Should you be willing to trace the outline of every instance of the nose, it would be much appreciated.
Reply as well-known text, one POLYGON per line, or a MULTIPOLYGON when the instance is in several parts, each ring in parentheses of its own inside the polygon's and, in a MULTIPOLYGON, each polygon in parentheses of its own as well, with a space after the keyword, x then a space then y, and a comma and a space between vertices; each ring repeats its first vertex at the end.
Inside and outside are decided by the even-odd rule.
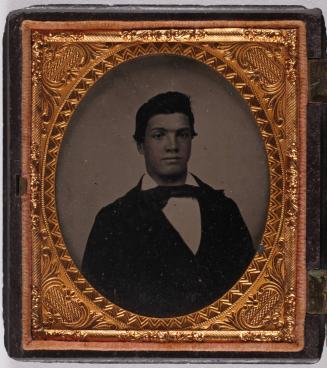
POLYGON ((179 149, 178 146, 177 138, 175 134, 169 134, 167 135, 167 139, 166 150, 169 152, 178 152, 179 149))

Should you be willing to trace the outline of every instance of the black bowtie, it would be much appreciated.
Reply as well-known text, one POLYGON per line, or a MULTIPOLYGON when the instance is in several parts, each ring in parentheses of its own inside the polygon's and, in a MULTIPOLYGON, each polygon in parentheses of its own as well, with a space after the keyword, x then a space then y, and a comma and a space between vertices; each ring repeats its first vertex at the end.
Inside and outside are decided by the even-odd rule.
POLYGON ((158 186, 152 189, 146 190, 140 192, 143 200, 148 203, 155 203, 162 209, 167 203, 170 198, 174 197, 199 198, 201 195, 202 191, 200 187, 185 184, 180 186, 158 186))

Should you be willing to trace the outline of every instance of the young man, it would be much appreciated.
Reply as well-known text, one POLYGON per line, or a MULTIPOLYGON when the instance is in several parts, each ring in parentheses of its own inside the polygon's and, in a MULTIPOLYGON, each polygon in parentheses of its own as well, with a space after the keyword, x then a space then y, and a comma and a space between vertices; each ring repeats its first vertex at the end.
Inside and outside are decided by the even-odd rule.
POLYGON ((190 313, 209 305, 225 293, 241 276, 252 259, 255 253, 248 230, 235 203, 224 195, 223 191, 213 189, 198 178, 188 172, 187 165, 191 155, 192 138, 197 135, 194 129, 194 119, 189 98, 185 95, 178 92, 167 92, 153 97, 139 109, 136 118, 136 127, 134 136, 139 152, 144 156, 147 173, 143 176, 137 185, 124 196, 102 209, 98 214, 89 237, 83 260, 82 272, 86 278, 94 287, 111 301, 123 308, 142 315, 157 317, 171 317, 190 313))

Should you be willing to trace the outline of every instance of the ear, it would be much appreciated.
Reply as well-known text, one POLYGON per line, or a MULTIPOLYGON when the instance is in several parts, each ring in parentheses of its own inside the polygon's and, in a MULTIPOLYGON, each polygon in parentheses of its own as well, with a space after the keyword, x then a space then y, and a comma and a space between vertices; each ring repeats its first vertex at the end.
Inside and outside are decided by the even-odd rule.
POLYGON ((144 153, 144 145, 142 141, 141 143, 137 143, 137 148, 139 153, 143 155, 144 153))

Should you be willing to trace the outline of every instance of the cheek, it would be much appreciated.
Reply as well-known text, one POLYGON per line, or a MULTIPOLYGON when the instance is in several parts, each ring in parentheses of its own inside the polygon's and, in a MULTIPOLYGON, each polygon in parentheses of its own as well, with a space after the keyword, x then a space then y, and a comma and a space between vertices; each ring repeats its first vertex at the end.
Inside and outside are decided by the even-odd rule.
POLYGON ((160 160, 162 156, 162 152, 163 150, 159 142, 156 144, 152 144, 147 147, 147 160, 150 162, 156 162, 160 160))
POLYGON ((191 146, 190 142, 184 142, 181 147, 181 149, 184 155, 184 157, 188 159, 190 157, 191 151, 191 146))

